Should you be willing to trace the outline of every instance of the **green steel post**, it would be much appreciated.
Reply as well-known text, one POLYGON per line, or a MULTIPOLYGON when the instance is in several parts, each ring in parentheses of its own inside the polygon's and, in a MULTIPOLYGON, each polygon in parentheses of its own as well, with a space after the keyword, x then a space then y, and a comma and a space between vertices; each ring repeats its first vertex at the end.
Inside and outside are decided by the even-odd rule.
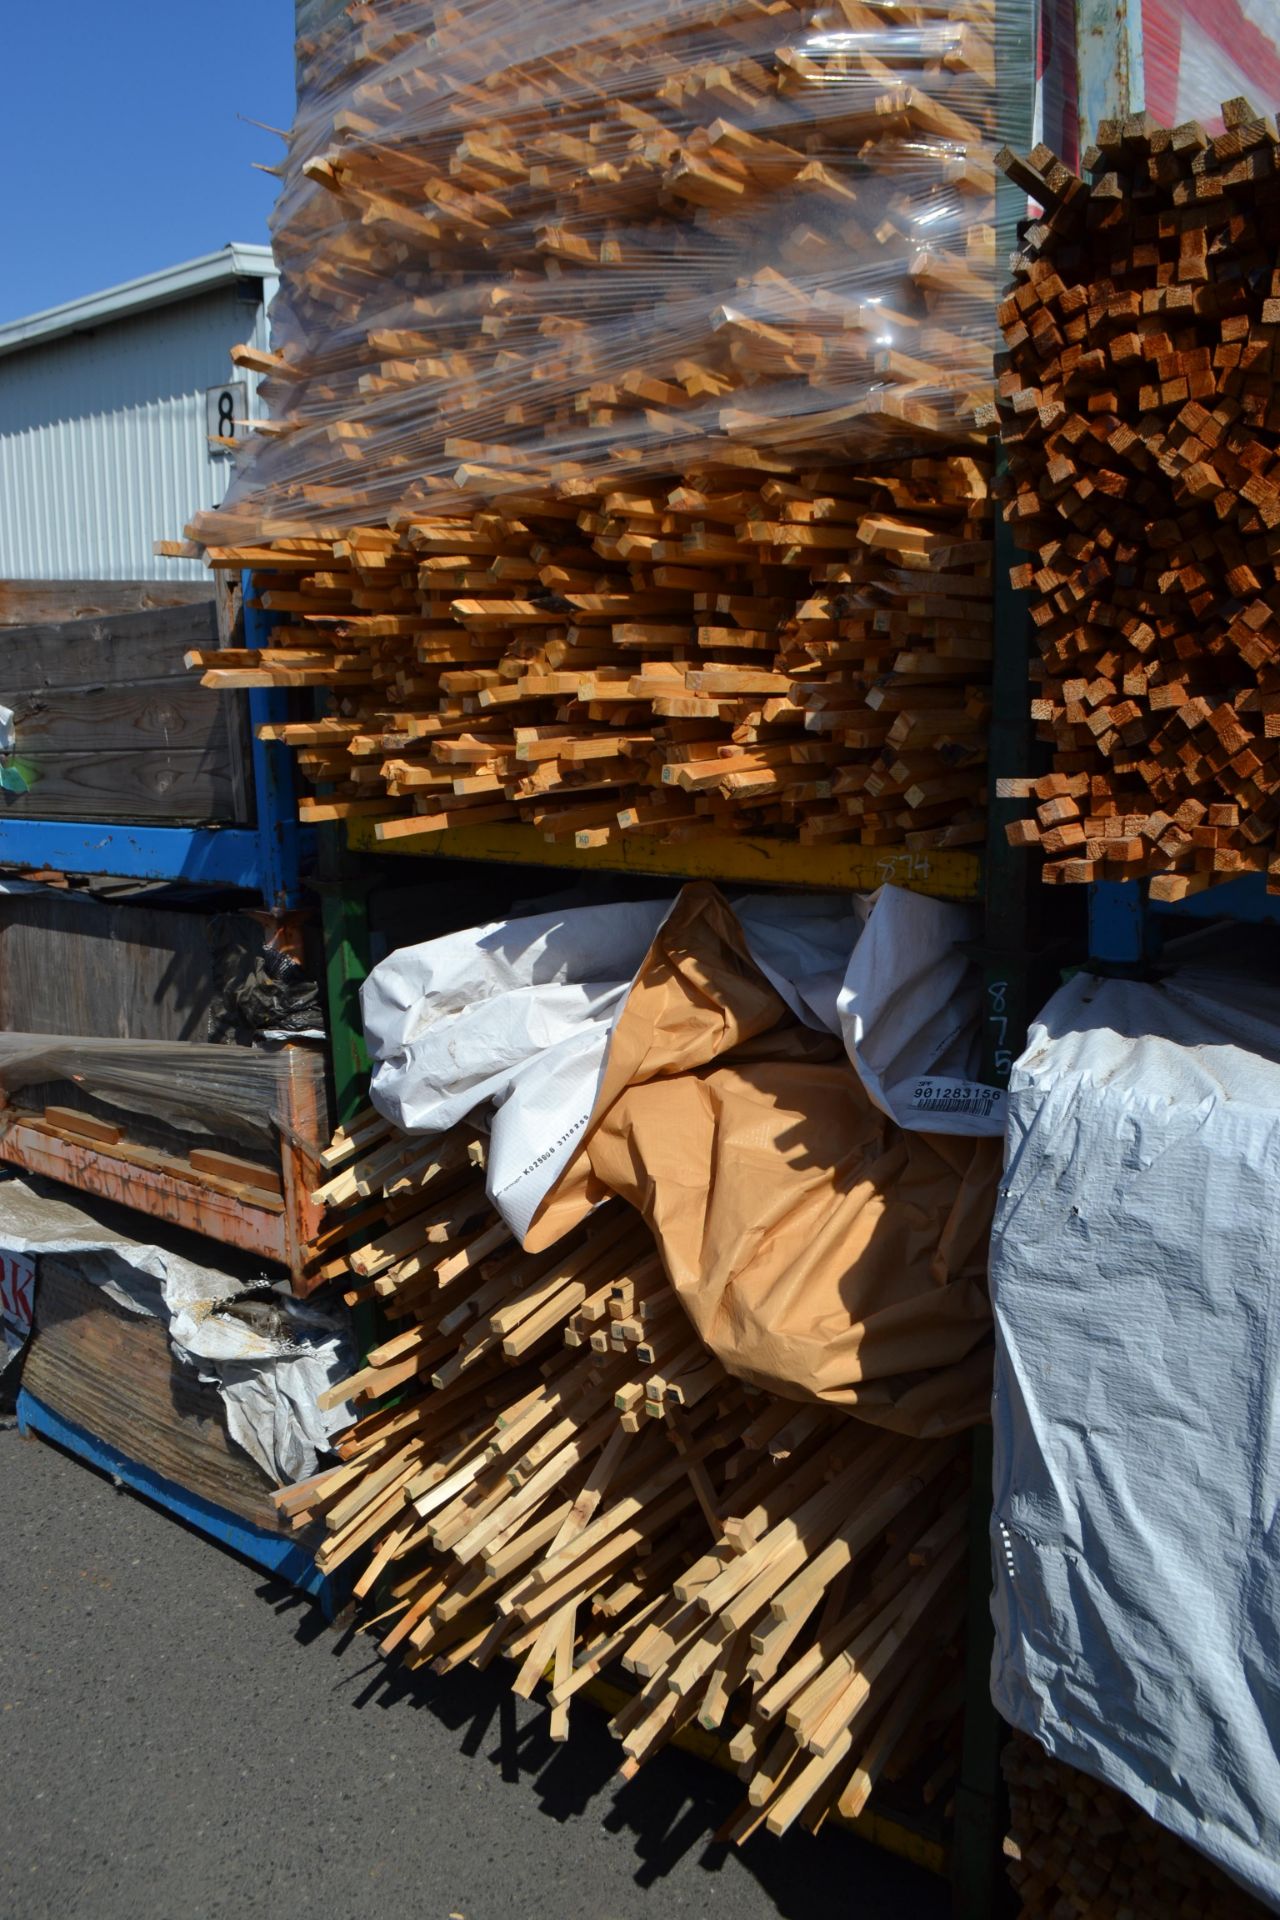
POLYGON ((345 851, 340 828, 322 830, 319 860, 319 878, 331 1060, 338 1122, 349 1121, 365 1100, 370 1063, 363 1038, 358 991, 371 967, 365 893, 345 851))
MULTIPOLYGON (((330 1060, 335 1096, 335 1116, 339 1124, 350 1120, 366 1100, 370 1064, 363 1036, 358 992, 371 967, 366 892, 346 851, 342 828, 320 829, 317 887, 321 904, 330 1060)), ((365 1301, 353 1308, 352 1319, 360 1352, 365 1355, 384 1336, 381 1318, 374 1306, 365 1301)))

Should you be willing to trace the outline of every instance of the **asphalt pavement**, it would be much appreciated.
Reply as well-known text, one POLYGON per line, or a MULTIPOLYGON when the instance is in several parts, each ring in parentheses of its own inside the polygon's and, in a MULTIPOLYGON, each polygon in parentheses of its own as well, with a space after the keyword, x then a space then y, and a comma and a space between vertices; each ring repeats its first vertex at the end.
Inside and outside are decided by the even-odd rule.
POLYGON ((514 1700, 503 1673, 422 1679, 383 1662, 367 1637, 329 1628, 312 1605, 55 1448, 0 1430, 0 1915, 6 1920, 258 1920, 661 1920, 688 1913, 734 1920, 942 1920, 949 1904, 943 1883, 842 1833, 756 1839, 740 1852, 713 1846, 711 1834, 737 1800, 736 1783, 691 1756, 666 1751, 628 1785, 617 1782, 618 1749, 593 1705, 577 1709, 572 1741, 555 1747, 543 1732, 544 1713, 514 1700))

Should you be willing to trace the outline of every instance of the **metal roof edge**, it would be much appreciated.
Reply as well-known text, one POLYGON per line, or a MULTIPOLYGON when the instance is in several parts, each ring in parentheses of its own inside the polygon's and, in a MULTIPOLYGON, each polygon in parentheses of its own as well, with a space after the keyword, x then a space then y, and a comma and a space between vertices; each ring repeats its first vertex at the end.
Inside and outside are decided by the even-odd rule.
POLYGON ((0 326, 0 356, 10 354, 35 343, 47 341, 194 295, 209 287, 243 278, 274 278, 277 271, 270 246, 231 243, 217 251, 0 326))

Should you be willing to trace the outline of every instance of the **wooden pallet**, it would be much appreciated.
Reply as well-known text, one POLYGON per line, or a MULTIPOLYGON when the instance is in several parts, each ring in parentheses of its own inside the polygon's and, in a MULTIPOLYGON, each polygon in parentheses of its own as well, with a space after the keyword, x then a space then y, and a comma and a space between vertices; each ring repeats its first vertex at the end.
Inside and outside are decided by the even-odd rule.
POLYGON ((42 1259, 33 1333, 26 1354, 17 1410, 21 1431, 49 1439, 182 1519, 196 1530, 320 1601, 331 1618, 344 1591, 317 1570, 310 1541, 280 1525, 274 1515, 267 1478, 228 1438, 219 1395, 175 1359, 165 1327, 155 1318, 125 1312, 81 1276, 72 1258, 46 1256, 42 1259))

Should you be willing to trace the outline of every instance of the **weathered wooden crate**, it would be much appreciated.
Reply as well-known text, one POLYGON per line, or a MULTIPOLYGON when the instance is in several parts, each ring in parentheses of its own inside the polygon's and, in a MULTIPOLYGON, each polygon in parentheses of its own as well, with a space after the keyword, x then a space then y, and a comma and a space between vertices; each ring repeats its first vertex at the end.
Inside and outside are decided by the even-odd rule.
POLYGON ((160 824, 243 823, 253 820, 251 758, 242 702, 230 695, 212 698, 183 663, 187 651, 217 646, 216 603, 209 600, 53 624, 0 627, 0 703, 14 714, 15 749, 2 761, 8 776, 0 793, 0 817, 160 824))
POLYGON ((24 1363, 23 1386, 43 1402, 145 1467, 254 1525, 276 1531, 278 1524, 265 1474, 228 1436, 218 1391, 177 1360, 162 1321, 125 1311, 79 1273, 77 1256, 44 1255, 40 1260, 33 1335, 24 1363))
POLYGON ((33 1335, 25 1356, 18 1415, 23 1432, 51 1439, 223 1545, 317 1598, 332 1617, 339 1593, 313 1566, 311 1542, 283 1526, 271 1501, 269 1482, 256 1464, 229 1439, 217 1391, 176 1360, 161 1322, 125 1312, 79 1273, 75 1255, 41 1257, 33 1335))
POLYGON ((0 578, 0 628, 51 624, 134 611, 180 606, 210 600, 211 593, 208 581, 29 580, 0 578))
POLYGON ((309 1147, 329 1134, 323 1060, 307 1044, 288 1048, 289 1076, 276 1085, 276 1128, 221 1132, 201 1095, 198 1077, 185 1092, 181 1059, 189 1048, 234 1035, 219 1051, 232 1070, 248 1033, 235 1026, 220 984, 222 943, 261 941, 259 921, 243 913, 219 915, 107 902, 79 894, 27 893, 0 898, 0 1034, 70 1042, 70 1072, 60 1052, 37 1080, 0 1078, 0 1160, 250 1251, 287 1267, 299 1292, 305 1290, 309 1243, 318 1217, 307 1196, 317 1181, 309 1147), (161 1062, 164 1098, 119 1104, 96 1074, 90 1042, 167 1044, 174 1059, 161 1062))

